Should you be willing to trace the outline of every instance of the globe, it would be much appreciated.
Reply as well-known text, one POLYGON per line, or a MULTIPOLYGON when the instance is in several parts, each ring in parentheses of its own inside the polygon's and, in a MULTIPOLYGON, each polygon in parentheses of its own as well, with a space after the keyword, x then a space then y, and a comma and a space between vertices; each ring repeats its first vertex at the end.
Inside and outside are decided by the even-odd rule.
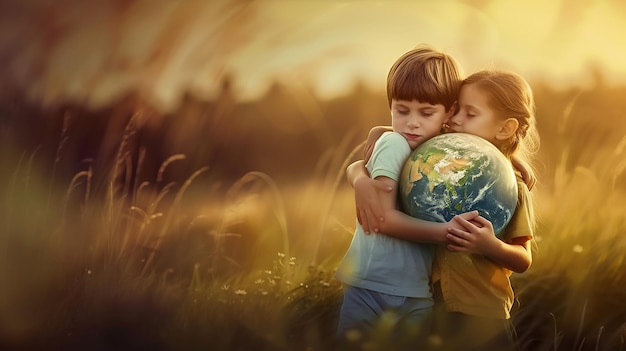
POLYGON ((446 222, 450 220, 456 215, 475 210, 492 223, 496 236, 500 239, 504 229, 511 219, 517 205, 517 182, 512 166, 506 157, 491 143, 477 136, 464 133, 448 133, 434 137, 420 145, 413 151, 405 163, 400 177, 399 188, 400 203, 404 212, 416 218, 429 221, 446 222))

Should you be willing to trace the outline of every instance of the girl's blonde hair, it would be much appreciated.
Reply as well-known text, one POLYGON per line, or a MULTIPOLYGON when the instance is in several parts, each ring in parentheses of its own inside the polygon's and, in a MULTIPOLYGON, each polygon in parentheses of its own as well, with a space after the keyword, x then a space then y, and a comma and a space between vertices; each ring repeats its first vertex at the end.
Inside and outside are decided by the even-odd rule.
MULTIPOLYGON (((500 147, 501 151, 509 158, 513 155, 527 164, 528 170, 534 179, 533 161, 540 144, 539 135, 536 124, 534 97, 530 86, 525 79, 516 73, 500 70, 482 70, 471 75, 464 80, 463 85, 474 84, 480 89, 487 94, 489 106, 495 110, 497 115, 503 119, 514 118, 518 121, 518 128, 511 138, 500 147)), ((532 227, 536 226, 537 220, 535 216, 533 200, 530 192, 528 206, 530 211, 532 227)))
POLYGON ((519 125, 513 137, 501 147, 501 151, 508 157, 514 154, 520 159, 531 165, 540 144, 540 140, 536 124, 535 109, 535 104, 532 89, 524 78, 513 72, 501 70, 482 70, 471 75, 463 81, 463 85, 474 84, 487 94, 489 104, 501 118, 514 118, 518 121, 519 125))

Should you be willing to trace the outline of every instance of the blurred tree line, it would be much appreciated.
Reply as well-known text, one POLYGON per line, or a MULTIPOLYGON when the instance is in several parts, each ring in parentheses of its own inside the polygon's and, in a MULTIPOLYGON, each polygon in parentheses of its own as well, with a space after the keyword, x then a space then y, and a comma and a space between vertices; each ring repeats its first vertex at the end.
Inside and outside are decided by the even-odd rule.
MULTIPOLYGON (((224 78, 220 94, 215 99, 204 99, 187 92, 174 112, 161 113, 138 94, 127 94, 105 108, 93 109, 76 103, 60 102, 53 106, 43 107, 16 94, 0 96, 0 135, 3 147, 10 147, 17 153, 38 159, 47 167, 55 167, 58 180, 64 185, 77 172, 89 168, 93 170, 95 189, 104 185, 117 159, 122 161, 128 169, 127 177, 153 180, 164 160, 175 154, 185 154, 185 160, 168 169, 166 176, 180 180, 201 167, 209 166, 212 179, 230 183, 249 171, 262 171, 280 182, 295 182, 311 176, 324 154, 332 153, 339 143, 346 142, 354 148, 363 140, 372 126, 389 123, 389 112, 384 91, 373 91, 358 81, 351 91, 341 96, 326 100, 319 99, 311 89, 273 83, 263 96, 254 101, 239 102, 230 78, 224 78)), ((579 166, 591 168, 616 166, 609 161, 612 153, 618 159, 624 159, 623 152, 626 136, 626 123, 622 116, 626 102, 622 98, 626 93, 626 86, 607 86, 599 73, 588 88, 555 89, 546 82, 532 82, 537 104, 537 116, 541 139, 538 168, 541 182, 550 186, 555 166, 561 162, 569 169, 579 166)), ((348 156, 349 150, 338 150, 344 155, 334 155, 343 159, 348 156)))

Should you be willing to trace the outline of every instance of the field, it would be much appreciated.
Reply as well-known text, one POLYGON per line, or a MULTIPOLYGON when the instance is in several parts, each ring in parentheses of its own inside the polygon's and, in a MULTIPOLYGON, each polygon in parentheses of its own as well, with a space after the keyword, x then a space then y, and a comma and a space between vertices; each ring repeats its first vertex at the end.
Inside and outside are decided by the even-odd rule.
MULTIPOLYGON (((4 350, 324 350, 331 348, 342 287, 332 278, 334 270, 349 243, 354 229, 353 194, 344 177, 345 165, 361 156, 360 144, 371 126, 388 123, 384 94, 357 86, 351 94, 325 102, 310 93, 276 86, 260 100, 246 104, 233 102, 226 90, 217 101, 204 101, 190 96, 176 112, 161 116, 144 101, 132 96, 98 112, 70 104, 45 109, 25 100, 2 100, 0 142, 0 348, 4 350)), ((620 237, 626 232, 626 124, 623 119, 625 87, 609 87, 599 81, 589 89, 556 90, 534 81, 542 145, 537 164, 539 180, 535 196, 540 225, 535 242, 533 267, 525 273, 512 276, 518 300, 512 312, 522 350, 626 350, 626 241, 620 237)), ((393 349, 385 340, 384 324, 377 336, 361 345, 364 350, 393 349)), ((438 350, 435 338, 429 346, 438 350)))

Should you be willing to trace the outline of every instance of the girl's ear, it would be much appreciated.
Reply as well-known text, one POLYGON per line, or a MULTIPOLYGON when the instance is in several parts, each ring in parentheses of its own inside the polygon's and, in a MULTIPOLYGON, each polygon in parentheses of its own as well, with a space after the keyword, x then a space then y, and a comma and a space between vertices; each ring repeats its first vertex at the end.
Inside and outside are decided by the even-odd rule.
POLYGON ((517 119, 513 118, 507 118, 503 123, 498 131, 496 135, 496 139, 499 140, 507 140, 511 138, 516 132, 519 126, 519 122, 517 119))

